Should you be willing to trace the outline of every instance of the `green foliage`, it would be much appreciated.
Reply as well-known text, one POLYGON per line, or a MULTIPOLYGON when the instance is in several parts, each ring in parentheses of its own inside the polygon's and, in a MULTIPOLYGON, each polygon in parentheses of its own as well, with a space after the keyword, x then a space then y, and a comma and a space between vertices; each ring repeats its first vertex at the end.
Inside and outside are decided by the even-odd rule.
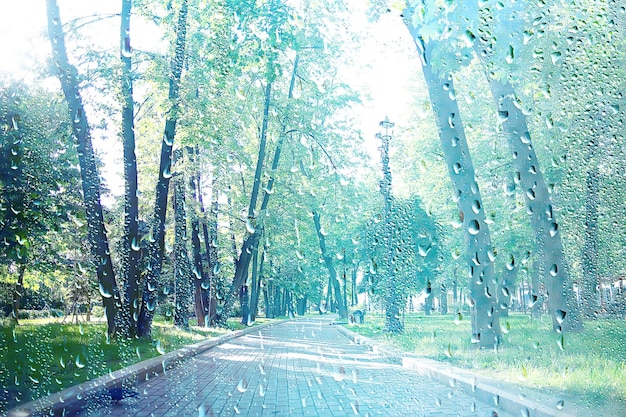
POLYGON ((106 374, 110 372, 208 338, 223 334, 225 330, 193 328, 190 332, 184 332, 171 327, 156 324, 153 333, 153 341, 143 340, 107 339, 106 334, 106 324, 99 323, 60 324, 40 320, 25 322, 18 326, 5 322, 0 322, 0 383, 5 389, 0 392, 0 413, 12 408, 19 404, 106 374), (24 360, 14 360, 19 357, 24 360))
POLYGON ((401 335, 390 335, 383 332, 384 316, 368 313, 366 324, 350 326, 351 330, 411 353, 442 361, 492 377, 498 380, 521 385, 523 393, 535 391, 551 393, 555 397, 561 399, 569 406, 573 403, 577 406, 597 410, 606 410, 606 415, 618 415, 626 409, 626 391, 622 382, 626 376, 626 348, 625 344, 626 328, 623 321, 602 319, 590 322, 585 333, 561 335, 552 333, 550 317, 531 319, 527 316, 513 315, 503 320, 505 343, 496 351, 478 351, 470 346, 470 342, 466 335, 470 328, 469 318, 458 314, 445 316, 424 316, 410 313, 405 316, 405 333, 401 335))
MULTIPOLYGON (((67 120, 58 97, 8 79, 0 80, 0 240, 4 247, 0 253, 0 263, 26 262, 36 244, 38 238, 49 231, 58 231, 62 224, 68 221, 72 213, 76 213, 78 172, 75 167, 75 152, 70 140, 67 120)), ((73 214, 74 218, 79 218, 80 214, 73 214)))

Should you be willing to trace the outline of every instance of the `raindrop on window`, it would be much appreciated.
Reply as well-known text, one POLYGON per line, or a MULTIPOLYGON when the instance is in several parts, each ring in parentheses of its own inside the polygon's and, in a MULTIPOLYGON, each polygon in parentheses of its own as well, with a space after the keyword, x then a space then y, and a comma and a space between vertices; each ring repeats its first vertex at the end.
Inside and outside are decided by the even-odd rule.
POLYGON ((472 219, 469 223, 468 228, 468 233, 471 235, 478 235, 478 234, 480 230, 480 225, 478 221, 476 219, 472 219))

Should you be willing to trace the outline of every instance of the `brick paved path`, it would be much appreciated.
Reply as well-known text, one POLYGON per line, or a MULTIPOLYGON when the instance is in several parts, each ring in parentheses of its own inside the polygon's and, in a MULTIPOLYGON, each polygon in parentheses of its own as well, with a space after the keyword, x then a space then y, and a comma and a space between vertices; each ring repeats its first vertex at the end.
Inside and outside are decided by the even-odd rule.
MULTIPOLYGON (((140 385, 138 398, 129 398, 91 412, 97 416, 214 416, 423 416, 469 416, 492 417, 493 405, 484 404, 453 387, 442 385, 404 369, 392 360, 373 353, 363 346, 354 344, 324 317, 287 322, 264 328, 214 348, 190 360, 183 365, 140 385)), ((499 417, 510 416, 498 410, 499 417)))

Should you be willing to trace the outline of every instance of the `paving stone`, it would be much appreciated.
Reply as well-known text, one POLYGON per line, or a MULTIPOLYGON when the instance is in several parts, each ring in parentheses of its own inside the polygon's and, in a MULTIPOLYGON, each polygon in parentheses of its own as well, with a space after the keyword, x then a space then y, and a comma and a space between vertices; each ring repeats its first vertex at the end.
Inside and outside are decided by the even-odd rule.
POLYGON ((121 401, 92 413, 97 416, 186 416, 203 417, 226 416, 365 416, 491 417, 494 410, 502 417, 513 417, 488 404, 482 403, 459 389, 441 384, 402 368, 395 360, 374 353, 365 346, 355 344, 324 316, 286 322, 254 332, 210 349, 162 375, 152 378, 138 387, 139 397, 121 401))

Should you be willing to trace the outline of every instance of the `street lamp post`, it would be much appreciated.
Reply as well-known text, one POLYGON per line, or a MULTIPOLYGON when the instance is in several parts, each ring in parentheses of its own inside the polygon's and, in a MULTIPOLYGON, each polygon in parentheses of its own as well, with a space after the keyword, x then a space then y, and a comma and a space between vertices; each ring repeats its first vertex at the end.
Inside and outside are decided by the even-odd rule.
POLYGON ((392 192, 392 179, 389 164, 389 145, 392 135, 394 125, 387 117, 378 124, 384 130, 374 136, 382 142, 380 149, 381 153, 383 180, 382 178, 380 185, 380 191, 384 200, 383 214, 385 238, 386 257, 385 260, 387 276, 386 288, 385 317, 385 331, 392 333, 400 333, 405 329, 400 319, 400 314, 399 298, 397 293, 393 257, 393 244, 392 240, 393 230, 391 219, 391 211, 393 199, 392 192))

